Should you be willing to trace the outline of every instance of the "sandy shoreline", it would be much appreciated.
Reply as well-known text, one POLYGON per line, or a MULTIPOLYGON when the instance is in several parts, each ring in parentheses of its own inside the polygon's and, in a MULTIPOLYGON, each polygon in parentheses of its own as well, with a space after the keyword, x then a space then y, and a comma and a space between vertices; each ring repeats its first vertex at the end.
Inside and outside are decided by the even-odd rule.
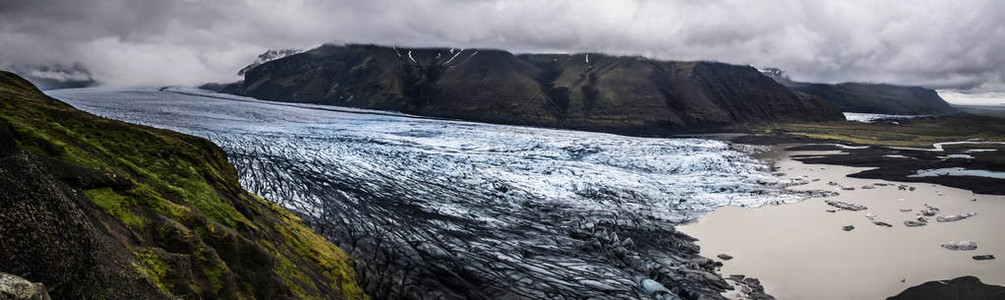
POLYGON ((783 178, 804 178, 809 184, 789 187, 794 190, 827 190, 841 193, 836 196, 810 199, 796 204, 772 205, 757 208, 723 207, 694 223, 679 227, 680 231, 697 238, 703 256, 712 257, 724 252, 735 258, 724 262, 721 275, 741 274, 759 278, 766 291, 779 299, 884 299, 912 286, 931 280, 949 279, 964 275, 975 275, 988 284, 1005 285, 1005 239, 1002 232, 1005 227, 1005 196, 976 195, 966 190, 925 183, 903 183, 872 179, 849 178, 845 175, 869 169, 833 165, 807 164, 788 158, 795 154, 836 153, 803 151, 796 152, 780 151, 786 147, 777 146, 761 157, 772 160, 783 178), (914 220, 926 204, 940 208, 940 216, 976 212, 977 216, 954 222, 938 222, 931 216, 928 225, 919 227, 906 227, 903 221, 914 220), (826 212, 837 208, 825 204, 824 200, 835 200, 868 206, 867 210, 826 212), (954 251, 943 249, 940 244, 957 241, 974 241, 979 247, 973 251, 954 251), (993 254, 1000 259, 984 261, 972 260, 972 255, 993 254), (893 227, 876 226, 867 218, 867 214, 876 215, 875 220, 889 222, 893 227), (850 224, 856 229, 846 232, 841 228, 850 224), (901 185, 915 187, 914 191, 899 189, 901 185), (854 191, 841 188, 853 187, 854 191))

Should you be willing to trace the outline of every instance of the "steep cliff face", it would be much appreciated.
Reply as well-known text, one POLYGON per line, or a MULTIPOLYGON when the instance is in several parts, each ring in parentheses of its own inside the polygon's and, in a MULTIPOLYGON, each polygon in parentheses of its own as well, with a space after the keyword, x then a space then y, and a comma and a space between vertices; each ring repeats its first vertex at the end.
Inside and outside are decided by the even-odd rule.
POLYGON ((787 120, 810 121, 843 119, 840 111, 814 97, 800 96, 750 67, 707 62, 679 62, 659 61, 638 57, 619 57, 596 54, 550 55, 516 55, 500 50, 416 49, 393 48, 369 45, 325 45, 306 52, 266 63, 247 71, 243 82, 224 87, 220 91, 269 100, 303 102, 399 111, 414 114, 507 124, 527 125, 641 134, 655 134, 752 122, 787 120))
POLYGON ((940 114, 952 113, 956 111, 951 105, 940 97, 936 91, 920 87, 913 87, 882 84, 848 83, 835 84, 799 83, 790 87, 797 91, 817 96, 836 106, 843 111, 854 112, 905 115, 940 114))
POLYGON ((920 87, 883 84, 851 83, 828 84, 799 82, 790 80, 783 71, 776 69, 768 69, 763 73, 781 84, 801 93, 818 97, 845 112, 908 115, 944 114, 957 112, 955 108, 939 96, 935 90, 920 87))
POLYGON ((198 298, 257 299, 294 298, 365 298, 357 283, 352 261, 345 253, 306 227, 301 220, 285 210, 243 190, 237 182, 237 174, 220 148, 205 140, 168 131, 93 116, 43 94, 26 81, 10 73, 0 72, 0 187, 0 271, 45 284, 55 299, 147 299, 198 298))

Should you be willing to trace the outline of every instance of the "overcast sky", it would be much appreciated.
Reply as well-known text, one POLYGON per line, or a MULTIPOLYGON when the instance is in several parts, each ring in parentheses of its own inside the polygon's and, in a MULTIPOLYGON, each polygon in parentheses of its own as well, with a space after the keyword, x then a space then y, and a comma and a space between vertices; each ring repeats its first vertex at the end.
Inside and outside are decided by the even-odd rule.
POLYGON ((980 91, 1005 91, 1005 1, 883 0, 802 1, 696 0, 664 1, 626 0, 599 1, 493 0, 379 0, 357 1, 319 0, 0 0, 0 65, 83 64, 100 82, 116 85, 194 84, 209 81, 236 81, 236 72, 265 50, 280 48, 312 48, 324 43, 370 43, 407 46, 490 47, 519 52, 600 52, 686 60, 711 60, 785 69, 796 80, 828 82, 847 81, 896 83, 980 91))

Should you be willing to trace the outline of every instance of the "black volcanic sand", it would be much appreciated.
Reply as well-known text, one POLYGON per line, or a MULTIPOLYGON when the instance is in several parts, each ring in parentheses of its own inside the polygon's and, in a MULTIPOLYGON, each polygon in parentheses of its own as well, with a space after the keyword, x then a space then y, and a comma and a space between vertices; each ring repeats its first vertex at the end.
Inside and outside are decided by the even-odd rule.
MULTIPOLYGON (((827 164, 857 167, 873 167, 874 169, 864 171, 848 175, 849 177, 858 178, 881 179, 890 181, 931 183, 965 189, 982 194, 1005 195, 1005 180, 987 177, 973 176, 943 176, 909 177, 916 174, 917 170, 951 168, 961 168, 973 170, 985 170, 1001 172, 1005 172, 1005 163, 978 159, 960 158, 943 158, 947 155, 955 153, 951 150, 941 151, 907 150, 873 146, 862 149, 855 149, 829 144, 816 144, 792 147, 785 150, 792 151, 810 151, 841 150, 842 154, 816 155, 796 155, 791 158, 799 161, 812 164, 827 164)), ((994 145, 969 144, 969 148, 988 148, 994 145)))

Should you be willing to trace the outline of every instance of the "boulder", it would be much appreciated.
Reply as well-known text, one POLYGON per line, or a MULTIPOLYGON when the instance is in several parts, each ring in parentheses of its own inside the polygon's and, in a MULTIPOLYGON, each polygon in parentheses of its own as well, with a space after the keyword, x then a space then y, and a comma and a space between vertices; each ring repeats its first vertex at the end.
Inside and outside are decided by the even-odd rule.
POLYGON ((0 273, 0 299, 21 300, 47 300, 51 299, 42 283, 34 283, 17 276, 4 273, 0 273))

